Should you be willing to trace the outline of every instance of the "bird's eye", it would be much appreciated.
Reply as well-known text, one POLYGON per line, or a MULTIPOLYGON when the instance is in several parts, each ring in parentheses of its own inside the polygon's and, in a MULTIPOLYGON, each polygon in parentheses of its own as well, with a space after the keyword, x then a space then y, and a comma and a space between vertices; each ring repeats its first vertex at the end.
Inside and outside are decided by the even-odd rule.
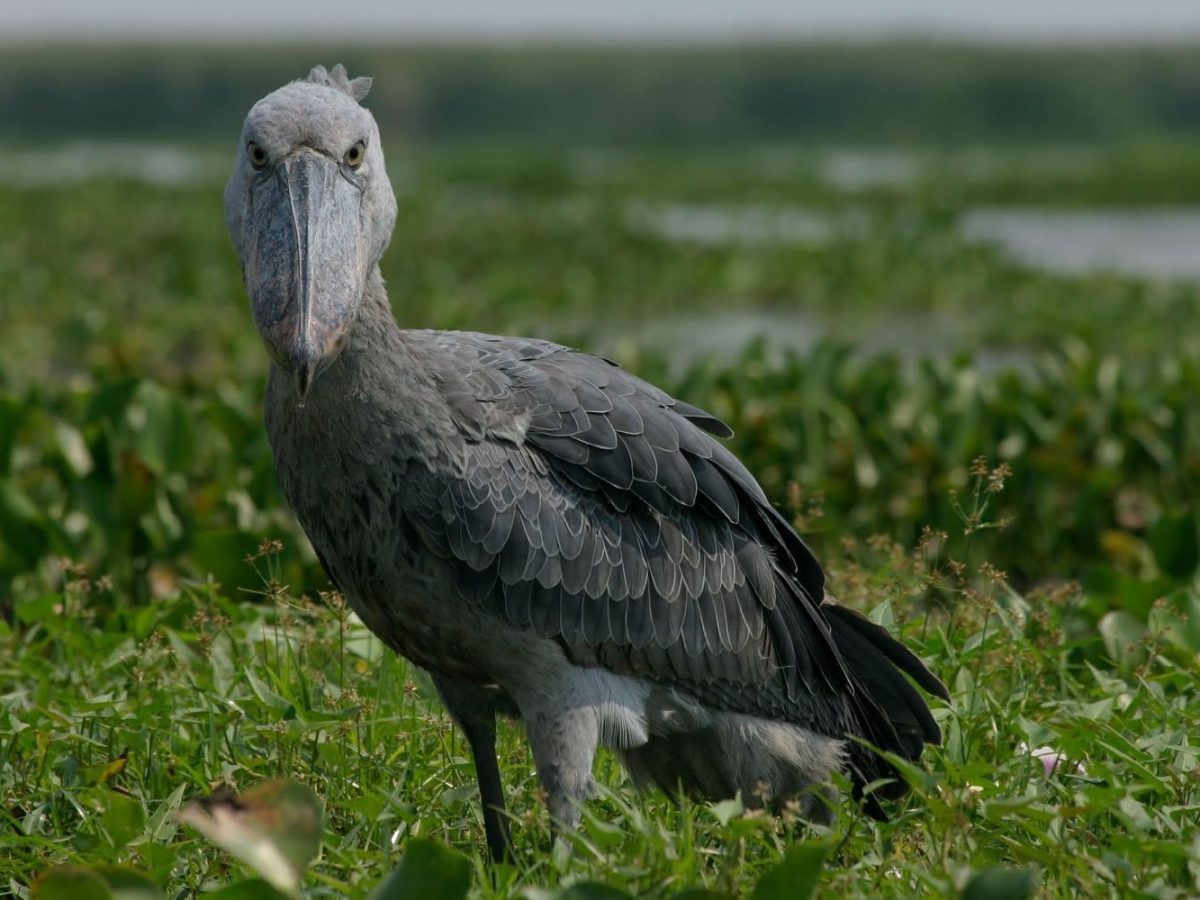
POLYGON ((257 169, 261 169, 268 163, 268 157, 266 151, 254 141, 250 141, 247 146, 248 154, 252 164, 257 169))
POLYGON ((362 140, 352 146, 344 155, 344 163, 351 168, 359 168, 365 157, 365 144, 362 140))

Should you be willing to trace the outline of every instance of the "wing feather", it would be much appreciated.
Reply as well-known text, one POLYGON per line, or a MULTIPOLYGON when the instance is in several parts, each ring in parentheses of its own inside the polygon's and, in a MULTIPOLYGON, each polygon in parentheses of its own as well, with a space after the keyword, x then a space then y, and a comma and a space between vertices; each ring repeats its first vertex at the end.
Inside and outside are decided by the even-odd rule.
MULTIPOLYGON (((682 403, 608 362, 544 342, 501 339, 466 333, 428 333, 435 380, 446 392, 451 420, 463 436, 462 456, 407 472, 401 513, 433 550, 458 562, 464 596, 490 605, 511 625, 559 640, 582 664, 599 664, 654 679, 685 684, 710 704, 799 723, 829 734, 860 734, 908 752, 916 735, 936 734, 918 696, 861 660, 848 667, 823 610, 824 577, 814 557, 736 457, 714 439, 732 434, 722 422, 697 407, 682 403), (907 716, 903 745, 889 722, 862 686, 870 683, 886 705, 907 716)), ((928 686, 939 684, 907 650, 891 648, 889 636, 843 616, 836 619, 847 646, 871 650, 928 686)))

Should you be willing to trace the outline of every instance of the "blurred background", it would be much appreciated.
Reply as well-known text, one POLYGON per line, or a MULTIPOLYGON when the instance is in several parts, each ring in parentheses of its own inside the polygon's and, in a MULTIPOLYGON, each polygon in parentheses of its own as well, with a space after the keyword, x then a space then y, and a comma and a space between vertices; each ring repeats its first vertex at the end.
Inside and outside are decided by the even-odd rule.
POLYGON ((401 324, 539 335, 603 353, 732 422, 737 450, 834 569, 886 546, 928 554, 967 538, 1018 588, 1082 581, 1081 628, 1115 612, 1133 629, 1164 596, 1185 616, 1196 612, 1196 490, 1200 474, 1200 309, 1200 4, 1172 0, 1071 2, 1067 0, 784 2, 549 2, 269 3, 43 2, 0 6, 0 605, 16 610, 82 567, 134 604, 210 577, 233 590, 262 581, 242 559, 267 537, 284 539, 279 576, 299 592, 326 585, 275 488, 259 404, 267 363, 252 325, 222 217, 221 192, 245 113, 254 100, 319 63, 375 77, 367 104, 378 118, 401 211, 384 267, 401 324))

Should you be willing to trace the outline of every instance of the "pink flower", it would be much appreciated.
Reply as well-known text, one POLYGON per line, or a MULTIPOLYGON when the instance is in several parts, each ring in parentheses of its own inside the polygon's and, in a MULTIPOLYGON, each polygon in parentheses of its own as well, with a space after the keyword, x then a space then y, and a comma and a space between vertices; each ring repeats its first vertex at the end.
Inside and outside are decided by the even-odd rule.
MULTIPOLYGON (((1049 746, 1043 746, 1031 750, 1022 742, 1017 749, 1019 753, 1027 753, 1042 763, 1045 776, 1048 777, 1058 771, 1061 767, 1066 768, 1071 764, 1065 755, 1049 746)), ((1082 763, 1075 763, 1071 769, 1072 773, 1081 776, 1086 775, 1086 770, 1082 763)))

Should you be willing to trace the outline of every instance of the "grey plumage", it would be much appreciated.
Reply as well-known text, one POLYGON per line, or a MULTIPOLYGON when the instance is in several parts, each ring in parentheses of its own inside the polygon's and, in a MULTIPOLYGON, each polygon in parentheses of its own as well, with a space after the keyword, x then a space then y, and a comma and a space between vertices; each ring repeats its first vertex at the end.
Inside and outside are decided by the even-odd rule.
MULTIPOLYGON (((619 750, 637 781, 709 796, 755 791, 761 781, 777 800, 824 784, 832 769, 845 764, 858 787, 896 774, 887 762, 847 736, 916 760, 924 743, 941 740, 927 705, 901 672, 940 697, 946 691, 919 660, 883 630, 827 598, 820 565, 743 465, 718 441, 731 433, 722 422, 601 359, 545 341, 398 328, 376 266, 391 231, 395 208, 373 119, 358 103, 367 88, 339 67, 276 91, 250 111, 226 197, 227 221, 241 256, 256 321, 274 359, 266 396, 266 421, 281 485, 327 571, 368 626, 394 649, 432 672, 448 707, 468 736, 478 767, 490 848, 500 856, 508 843, 494 749, 494 716, 501 711, 523 719, 552 814, 566 825, 576 821, 598 742, 619 750)), ((903 792, 898 778, 882 796, 903 792)), ((868 810, 882 814, 874 794, 868 810)))

